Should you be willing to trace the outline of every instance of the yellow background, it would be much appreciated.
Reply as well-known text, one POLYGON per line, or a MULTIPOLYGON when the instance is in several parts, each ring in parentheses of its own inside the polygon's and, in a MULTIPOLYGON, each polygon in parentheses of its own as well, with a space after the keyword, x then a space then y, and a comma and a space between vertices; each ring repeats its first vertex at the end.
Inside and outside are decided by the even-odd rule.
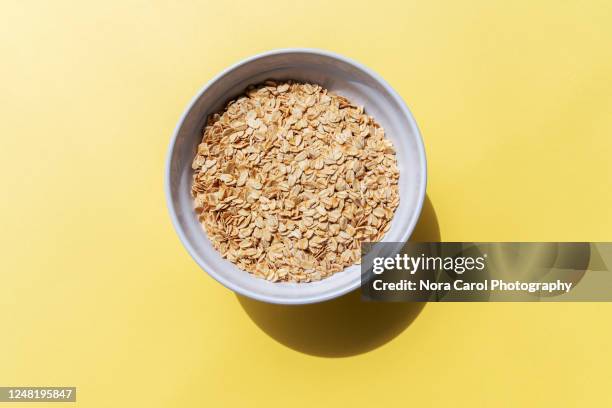
POLYGON ((335 51, 362 62, 382 75, 406 99, 423 133, 429 164, 428 204, 418 237, 473 241, 612 241, 612 23, 611 1, 360 1, 253 1, 175 2, 171 1, 25 2, 8 0, 0 5, 0 182, 1 188, 0 385, 77 385, 79 407, 354 406, 586 406, 611 406, 612 360, 612 304, 448 304, 363 306, 353 296, 326 305, 290 310, 241 300, 200 271, 178 241, 167 214, 162 185, 165 154, 173 128, 189 100, 205 82, 229 65, 252 54, 279 47, 316 47, 335 51))

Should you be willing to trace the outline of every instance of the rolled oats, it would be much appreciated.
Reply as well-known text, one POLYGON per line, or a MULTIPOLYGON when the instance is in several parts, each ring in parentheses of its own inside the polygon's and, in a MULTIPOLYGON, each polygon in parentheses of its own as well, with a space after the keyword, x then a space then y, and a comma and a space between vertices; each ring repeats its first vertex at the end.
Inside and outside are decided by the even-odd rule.
POLYGON ((229 103, 224 111, 210 116, 192 166, 194 170, 192 190, 196 212, 215 248, 226 258, 242 269, 270 281, 308 282, 322 279, 360 261, 360 242, 379 241, 387 231, 399 201, 398 186, 399 173, 394 149, 380 125, 359 106, 314 84, 268 82, 249 88, 244 95, 229 103))

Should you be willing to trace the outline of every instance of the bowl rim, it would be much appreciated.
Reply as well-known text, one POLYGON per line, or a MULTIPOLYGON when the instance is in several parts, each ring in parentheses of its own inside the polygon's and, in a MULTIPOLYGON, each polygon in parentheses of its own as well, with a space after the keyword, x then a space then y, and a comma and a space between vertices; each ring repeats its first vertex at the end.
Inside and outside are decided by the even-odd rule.
POLYGON ((192 108, 202 95, 216 82, 236 69, 259 59, 285 54, 308 54, 321 56, 337 60, 352 66, 366 73, 381 85, 397 103, 413 130, 415 135, 419 159, 422 164, 417 206, 407 227, 398 242, 406 242, 411 236, 420 217, 425 198, 427 183, 427 163, 422 136, 415 119, 407 105, 400 95, 376 72, 357 61, 334 52, 315 48, 281 48, 262 52, 243 59, 224 69, 204 84, 188 103, 174 129, 166 154, 164 174, 164 190, 167 208, 172 222, 173 227, 183 245, 191 257, 205 273, 227 288, 238 294, 263 302, 288 305, 293 304, 308 304, 322 302, 339 297, 356 289, 360 286, 360 279, 351 282, 330 293, 296 298, 282 297, 272 297, 248 290, 234 284, 215 271, 206 260, 196 256, 196 252, 184 232, 178 219, 174 201, 172 198, 170 178, 172 157, 174 153, 179 132, 192 108))

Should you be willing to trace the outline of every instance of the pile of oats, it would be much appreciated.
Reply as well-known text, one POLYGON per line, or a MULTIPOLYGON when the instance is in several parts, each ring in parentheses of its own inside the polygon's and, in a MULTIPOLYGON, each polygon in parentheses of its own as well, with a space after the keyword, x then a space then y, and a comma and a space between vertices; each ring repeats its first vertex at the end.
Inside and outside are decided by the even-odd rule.
POLYGON ((394 148, 384 135, 384 130, 359 106, 314 84, 268 82, 256 87, 250 87, 243 96, 229 103, 224 112, 210 116, 192 166, 194 171, 192 191, 198 216, 215 248, 226 258, 242 269, 270 281, 306 282, 320 280, 360 261, 360 242, 365 241, 379 241, 387 230, 399 201, 398 186, 399 175, 394 148))

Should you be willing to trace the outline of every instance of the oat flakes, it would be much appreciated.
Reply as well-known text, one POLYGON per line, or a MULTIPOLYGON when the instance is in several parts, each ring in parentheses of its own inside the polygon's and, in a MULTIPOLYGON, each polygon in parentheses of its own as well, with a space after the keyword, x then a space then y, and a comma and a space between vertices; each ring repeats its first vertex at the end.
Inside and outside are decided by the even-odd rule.
POLYGON ((192 190, 196 211, 214 246, 223 256, 243 270, 271 281, 309 282, 322 279, 360 261, 360 242, 379 241, 387 231, 399 201, 398 186, 399 173, 394 149, 380 125, 359 106, 316 85, 290 82, 280 83, 269 81, 261 85, 249 88, 244 95, 229 103, 224 111, 209 117, 193 165, 194 172, 192 190))

